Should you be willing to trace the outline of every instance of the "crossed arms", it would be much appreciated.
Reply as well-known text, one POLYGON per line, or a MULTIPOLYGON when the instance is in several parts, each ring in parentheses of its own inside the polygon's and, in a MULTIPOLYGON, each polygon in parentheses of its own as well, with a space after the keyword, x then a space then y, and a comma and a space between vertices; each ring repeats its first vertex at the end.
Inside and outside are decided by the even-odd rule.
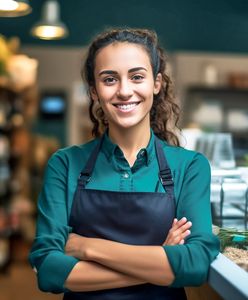
MULTIPOLYGON (((74 256, 80 260, 74 267, 67 278, 64 286, 71 291, 89 291, 106 289, 117 288, 147 283, 151 283, 157 285, 170 285, 174 279, 174 275, 163 247, 159 246, 143 246, 129 245, 102 239, 85 237, 75 234, 70 234, 65 247, 65 251, 67 255, 74 256)), ((186 238, 190 233, 189 228, 193 225, 184 218, 180 220, 175 219, 167 237, 162 245, 171 245, 184 244, 186 238)))

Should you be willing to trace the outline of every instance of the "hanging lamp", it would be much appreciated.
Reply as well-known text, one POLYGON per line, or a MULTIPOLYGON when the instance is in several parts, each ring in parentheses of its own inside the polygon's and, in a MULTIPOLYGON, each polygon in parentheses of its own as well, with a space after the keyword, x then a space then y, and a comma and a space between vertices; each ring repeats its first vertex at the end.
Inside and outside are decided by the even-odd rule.
POLYGON ((42 17, 41 21, 35 24, 31 30, 31 33, 34 37, 45 40, 53 40, 65 38, 68 34, 68 30, 66 26, 60 19, 60 8, 59 4, 57 0, 47 0, 44 4, 42 8, 42 17))
POLYGON ((0 17, 14 17, 23 16, 28 14, 31 13, 32 9, 30 5, 28 0, 0 0, 0 17))

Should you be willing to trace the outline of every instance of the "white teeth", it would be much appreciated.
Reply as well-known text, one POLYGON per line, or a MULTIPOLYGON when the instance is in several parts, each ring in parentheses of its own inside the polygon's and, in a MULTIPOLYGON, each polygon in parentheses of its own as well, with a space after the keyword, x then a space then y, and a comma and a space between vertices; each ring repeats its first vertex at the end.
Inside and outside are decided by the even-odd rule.
POLYGON ((131 103, 133 104, 129 104, 125 105, 124 104, 118 105, 116 105, 119 109, 124 110, 128 110, 132 108, 137 105, 139 104, 137 103, 131 103))

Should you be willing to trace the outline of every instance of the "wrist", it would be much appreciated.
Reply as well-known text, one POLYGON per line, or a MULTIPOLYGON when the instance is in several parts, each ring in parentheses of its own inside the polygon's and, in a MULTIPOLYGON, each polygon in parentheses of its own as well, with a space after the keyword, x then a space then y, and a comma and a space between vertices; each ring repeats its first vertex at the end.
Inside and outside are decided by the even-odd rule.
POLYGON ((89 247, 87 247, 87 253, 86 255, 88 260, 94 261, 94 262, 98 263, 103 264, 111 259, 109 255, 111 251, 108 251, 108 249, 112 248, 112 241, 107 240, 98 238, 92 238, 89 244, 89 247))
POLYGON ((94 259, 95 259, 97 255, 95 254, 97 254, 98 244, 99 239, 95 238, 88 238, 87 248, 86 246, 85 250, 85 254, 84 252, 85 260, 94 261, 94 259))

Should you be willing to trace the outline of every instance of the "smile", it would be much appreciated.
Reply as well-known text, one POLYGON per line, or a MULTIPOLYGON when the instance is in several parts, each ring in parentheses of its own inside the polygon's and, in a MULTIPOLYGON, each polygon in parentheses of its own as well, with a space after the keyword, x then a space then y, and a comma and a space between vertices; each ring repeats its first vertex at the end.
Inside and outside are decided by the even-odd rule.
POLYGON ((140 102, 135 102, 137 103, 122 104, 115 104, 113 105, 119 109, 119 110, 127 112, 128 111, 130 111, 138 105, 139 105, 140 102))

